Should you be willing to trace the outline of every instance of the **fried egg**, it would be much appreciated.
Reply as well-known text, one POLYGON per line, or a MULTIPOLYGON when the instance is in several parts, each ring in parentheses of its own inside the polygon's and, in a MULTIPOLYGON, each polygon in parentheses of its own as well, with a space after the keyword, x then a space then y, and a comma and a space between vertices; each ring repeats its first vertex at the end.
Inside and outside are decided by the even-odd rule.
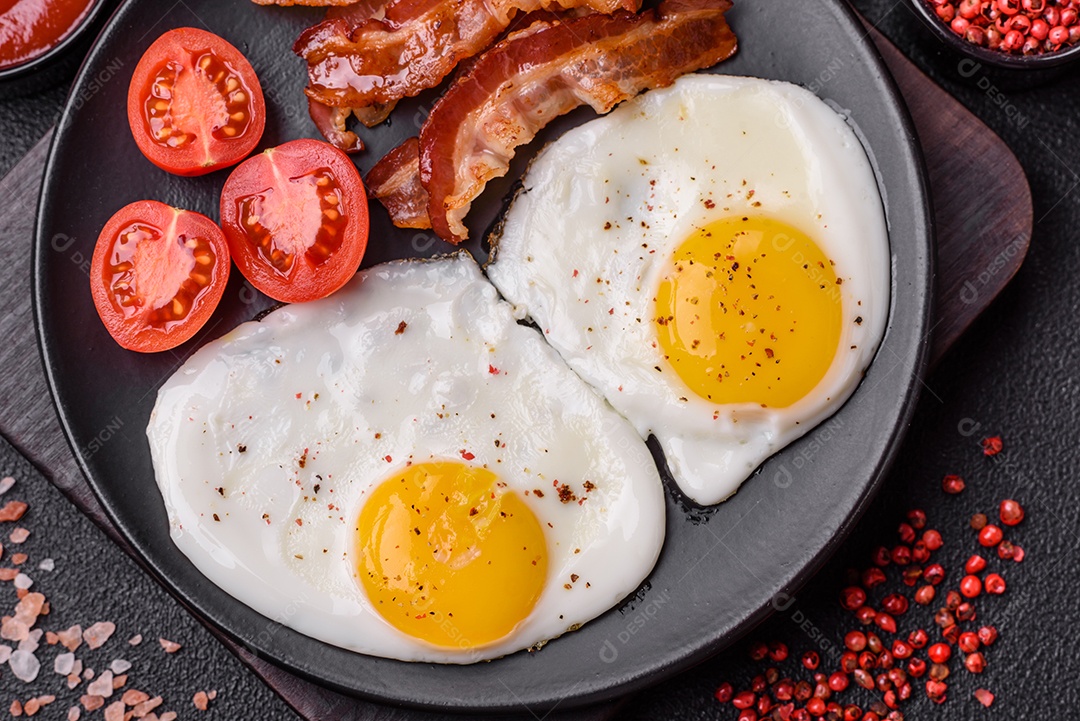
POLYGON ((651 91, 555 140, 532 163, 496 237, 487 274, 518 314, 534 321, 565 360, 645 436, 655 435, 675 481, 687 496, 702 505, 724 501, 765 459, 835 412, 855 390, 884 335, 890 296, 889 246, 883 209, 872 167, 853 129, 819 97, 794 85, 751 78, 691 74, 667 89, 651 91))
POLYGON ((215 584, 260 613, 309 636, 353 651, 411 661, 469 663, 536 646, 594 618, 635 590, 653 567, 663 541, 665 518, 662 484, 651 455, 634 428, 575 375, 534 329, 519 324, 470 256, 464 253, 432 261, 398 261, 361 272, 344 290, 317 302, 289 305, 200 348, 161 388, 147 431, 157 480, 177 547, 215 584))

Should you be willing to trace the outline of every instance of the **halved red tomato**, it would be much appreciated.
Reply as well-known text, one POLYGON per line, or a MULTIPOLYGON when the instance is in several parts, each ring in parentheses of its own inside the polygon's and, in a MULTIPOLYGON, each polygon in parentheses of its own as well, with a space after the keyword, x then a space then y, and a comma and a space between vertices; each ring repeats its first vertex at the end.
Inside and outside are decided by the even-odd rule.
POLYGON ((164 33, 146 51, 135 69, 128 92, 127 111, 130 128, 140 150, 152 163, 171 173, 187 176, 200 175, 235 164, 252 152, 262 136, 265 125, 265 102, 259 81, 250 63, 234 46, 215 34, 195 28, 178 28, 164 33))
POLYGON ((92 260, 90 278, 92 296, 99 315, 112 337, 124 348, 141 352, 152 352, 170 349, 191 338, 206 322, 220 301, 229 277, 230 261, 227 244, 220 228, 209 218, 198 213, 174 208, 156 201, 139 201, 126 206, 112 216, 99 235, 92 260))
POLYGON ((346 154, 326 143, 306 138, 285 143, 246 160, 232 172, 221 192, 220 220, 233 259, 240 271, 255 287, 272 298, 284 302, 302 302, 324 297, 341 288, 355 273, 366 249, 369 225, 367 198, 359 173, 346 154))

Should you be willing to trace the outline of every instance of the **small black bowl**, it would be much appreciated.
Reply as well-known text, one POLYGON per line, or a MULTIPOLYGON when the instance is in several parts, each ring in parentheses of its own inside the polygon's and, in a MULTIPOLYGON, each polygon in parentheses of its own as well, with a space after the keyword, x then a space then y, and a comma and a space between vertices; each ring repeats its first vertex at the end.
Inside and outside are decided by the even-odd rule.
POLYGON ((8 68, 0 69, 0 99, 12 98, 45 89, 73 75, 93 39, 118 3, 118 0, 95 0, 85 15, 72 31, 60 42, 40 55, 8 68))
POLYGON ((968 57, 983 66, 990 66, 1006 70, 1026 72, 1038 71, 1037 75, 1056 75, 1062 67, 1080 58, 1080 42, 1065 49, 1036 55, 1015 55, 975 45, 954 33, 934 12, 927 0, 909 0, 916 12, 934 36, 955 52, 968 57))

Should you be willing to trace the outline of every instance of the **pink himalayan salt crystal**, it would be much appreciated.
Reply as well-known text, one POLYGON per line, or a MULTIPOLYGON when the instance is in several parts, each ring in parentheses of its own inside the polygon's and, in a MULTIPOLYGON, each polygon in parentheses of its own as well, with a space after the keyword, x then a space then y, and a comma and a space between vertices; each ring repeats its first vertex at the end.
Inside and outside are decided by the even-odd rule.
POLYGON ((96 649, 102 646, 113 634, 116 628, 115 624, 108 621, 96 623, 83 632, 83 638, 90 649, 96 649))
POLYGON ((23 650, 16 650, 12 654, 8 662, 13 674, 22 681, 29 683, 33 681, 37 678, 40 668, 40 663, 33 653, 23 650))

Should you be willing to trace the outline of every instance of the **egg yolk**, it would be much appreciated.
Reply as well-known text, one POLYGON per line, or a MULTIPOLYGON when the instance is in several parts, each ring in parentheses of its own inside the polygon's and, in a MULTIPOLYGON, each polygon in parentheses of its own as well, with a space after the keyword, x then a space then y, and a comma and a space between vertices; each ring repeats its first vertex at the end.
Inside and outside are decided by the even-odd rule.
POLYGON ((547 546, 540 522, 518 494, 502 489, 495 473, 451 460, 411 465, 379 484, 360 511, 356 533, 359 581, 378 613, 394 627, 411 636, 441 647, 465 648, 478 647, 505 637, 529 615, 542 591, 547 573, 547 546))
POLYGON ((752 403, 765 407, 788 407, 802 398, 820 382, 832 363, 839 344, 842 317, 840 283, 828 258, 808 235, 785 223, 766 217, 734 217, 718 220, 696 231, 676 249, 657 293, 655 321, 661 350, 682 381, 698 395, 717 404, 752 403))

